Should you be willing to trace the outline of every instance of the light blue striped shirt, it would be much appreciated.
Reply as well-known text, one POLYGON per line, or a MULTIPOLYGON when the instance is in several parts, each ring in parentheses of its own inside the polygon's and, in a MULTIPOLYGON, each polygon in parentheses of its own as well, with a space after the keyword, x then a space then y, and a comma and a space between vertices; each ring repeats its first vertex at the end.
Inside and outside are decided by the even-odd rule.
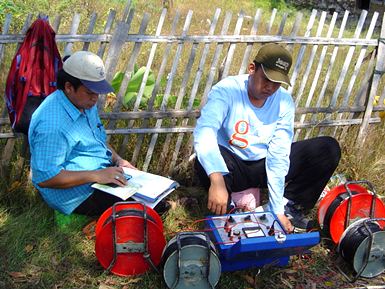
POLYGON ((69 214, 85 200, 90 196, 93 190, 90 183, 66 189, 42 188, 38 184, 48 180, 59 174, 61 170, 77 171, 101 169, 111 165, 112 161, 112 153, 106 145, 106 133, 98 115, 96 106, 85 110, 83 114, 73 105, 61 90, 57 90, 46 98, 46 99, 33 114, 29 130, 29 139, 31 155, 32 181, 34 185, 40 192, 42 196, 49 206, 65 214, 69 214))

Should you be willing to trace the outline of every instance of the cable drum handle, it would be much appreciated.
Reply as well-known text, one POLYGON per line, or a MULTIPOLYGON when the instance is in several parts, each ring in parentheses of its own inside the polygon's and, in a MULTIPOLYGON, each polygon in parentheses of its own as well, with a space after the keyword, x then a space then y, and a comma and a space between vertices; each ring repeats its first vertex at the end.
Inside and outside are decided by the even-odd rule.
POLYGON ((116 207, 120 205, 131 204, 138 204, 142 205, 143 209, 143 222, 144 234, 143 238, 144 242, 144 250, 143 256, 155 272, 159 274, 159 272, 155 265, 151 260, 151 256, 148 250, 148 239, 147 216, 147 208, 145 204, 143 202, 139 201, 125 201, 123 202, 117 202, 112 205, 112 216, 111 222, 113 234, 112 233, 113 247, 113 258, 110 264, 106 270, 109 273, 114 266, 116 262, 117 255, 116 240, 117 239, 116 232, 116 207))
POLYGON ((377 197, 377 195, 373 184, 370 182, 366 180, 360 180, 358 181, 348 181, 344 183, 344 186, 349 196, 348 200, 346 217, 344 227, 344 231, 350 224, 350 217, 352 202, 352 197, 353 195, 349 187, 350 184, 364 184, 368 186, 372 194, 372 200, 370 209, 369 218, 372 219, 374 218, 375 206, 375 201, 377 197))

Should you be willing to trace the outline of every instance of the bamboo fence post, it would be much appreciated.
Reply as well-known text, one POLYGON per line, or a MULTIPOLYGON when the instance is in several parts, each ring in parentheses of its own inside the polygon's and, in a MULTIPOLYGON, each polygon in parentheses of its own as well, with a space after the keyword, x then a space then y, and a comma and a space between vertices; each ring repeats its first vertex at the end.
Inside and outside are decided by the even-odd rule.
MULTIPOLYGON (((89 25, 87 29, 86 34, 92 34, 93 31, 96 23, 97 15, 95 12, 93 12, 90 19, 89 25)), ((85 41, 83 45, 83 51, 88 51, 89 49, 90 43, 89 41, 85 41)))
MULTIPOLYGON (((167 64, 168 58, 170 54, 172 43, 168 43, 163 54, 161 65, 157 77, 151 97, 148 102, 147 109, 152 111, 156 98, 158 92, 160 88, 160 84, 167 64)), ((140 150, 142 146, 142 143, 144 139, 144 135, 140 135, 137 140, 135 148, 132 157, 131 162, 135 164, 139 155, 140 150)), ((171 29, 171 35, 175 35, 180 16, 180 13, 178 9, 175 15, 173 21, 171 29)), ((147 126, 149 121, 144 120, 142 123, 142 127, 147 126)), ((133 126, 133 121, 129 122, 129 127, 133 126)), ((159 30, 160 28, 159 24, 158 26, 159 30)), ((160 34, 160 29, 159 32, 160 34)))
MULTIPOLYGON (((300 67, 303 61, 303 57, 306 49, 306 45, 301 45, 299 52, 297 56, 296 60, 292 74, 290 81, 291 85, 293 85, 288 88, 288 93, 292 93, 299 73, 300 67)), ((313 9, 305 32, 304 37, 309 37, 316 17, 317 11, 318 10, 313 9)))
MULTIPOLYGON (((135 11, 131 10, 127 22, 121 21, 117 25, 113 34, 107 56, 105 61, 106 77, 107 81, 112 81, 114 71, 119 59, 120 54, 126 41, 127 35, 130 29, 132 19, 135 11)), ((103 110, 105 104, 106 98, 105 100, 105 95, 100 95, 98 102, 98 109, 99 111, 103 110)))
POLYGON ((275 7, 272 11, 272 13, 269 21, 266 28, 266 34, 270 34, 271 32, 272 27, 277 13, 277 9, 275 7))
POLYGON ((372 84, 370 88, 370 92, 367 104, 362 122, 359 131, 357 138, 357 143, 356 141, 357 146, 362 147, 366 139, 369 122, 373 107, 373 101, 377 91, 378 85, 382 76, 385 72, 385 57, 380 57, 385 55, 385 42, 384 44, 385 38, 385 15, 383 15, 383 18, 377 53, 378 56, 373 78, 372 84))
MULTIPOLYGON (((110 31, 112 27, 114 20, 116 16, 116 11, 114 10, 110 10, 106 23, 104 29, 104 34, 108 34, 110 31)), ((102 41, 98 49, 97 54, 99 57, 103 58, 104 53, 107 46, 108 42, 104 41, 102 41)))
MULTIPOLYGON (((295 102, 296 106, 299 106, 302 98, 303 93, 309 77, 314 60, 318 47, 318 45, 314 45, 310 53, 309 59, 308 59, 304 74, 302 78, 300 87, 298 93, 297 91, 295 102)), ((315 37, 320 37, 323 29, 326 17, 326 12, 322 10, 321 16, 316 33, 315 37)), ((294 139, 295 141, 298 139, 299 133, 302 131, 299 129, 295 131, 294 139)), ((298 122, 302 123, 306 119, 306 114, 304 114, 300 116, 300 121, 298 122)), ((310 105, 311 98, 309 96, 304 106, 306 107, 310 105)))
MULTIPOLYGON (((162 101, 161 105, 160 110, 167 110, 167 102, 170 95, 171 90, 176 71, 184 45, 182 41, 182 43, 178 44, 177 49, 170 73, 168 79, 164 95, 162 101)), ((143 166, 143 171, 147 171, 149 166, 158 136, 158 132, 152 135, 148 149, 143 166)), ((185 22, 182 33, 182 37, 187 35, 191 22, 193 12, 189 9, 185 22)), ((156 121, 155 128, 160 128, 162 124, 163 120, 161 119, 156 121)))
MULTIPOLYGON (((228 49, 227 54, 225 58, 225 63, 222 71, 224 72, 222 73, 218 73, 221 75, 218 77, 218 81, 228 76, 230 67, 234 54, 234 52, 236 47, 236 43, 231 43, 228 49)), ((242 10, 239 14, 238 18, 233 35, 239 35, 241 30, 244 18, 244 13, 242 10)), ((221 71, 221 70, 222 69, 218 70, 221 71)))
MULTIPOLYGON (((80 15, 79 13, 75 13, 73 17, 73 18, 69 35, 73 35, 77 34, 77 30, 78 30, 80 22, 80 15)), ((64 56, 66 55, 70 55, 72 54, 73 42, 67 42, 67 43, 64 50, 64 56)))
MULTIPOLYGON (((138 111, 140 106, 144 91, 148 78, 150 71, 155 55, 158 44, 153 42, 150 52, 148 60, 146 65, 146 69, 144 75, 134 104, 133 111, 138 111)), ((162 11, 161 16, 158 23, 157 29, 155 35, 160 35, 166 16, 167 12, 167 9, 163 8, 162 11)), ((119 153, 123 154, 125 152, 129 139, 128 135, 127 137, 126 135, 122 143, 119 153)), ((135 121, 131 120, 128 125, 128 127, 132 127, 135 121)), ((138 153, 139 152, 137 149, 135 152, 134 150, 134 155, 138 153)), ((147 119, 143 121, 147 124, 147 119)))
MULTIPOLYGON (((219 57, 222 51, 223 47, 223 43, 218 43, 215 50, 212 62, 210 68, 209 75, 208 75, 204 91, 201 100, 200 105, 200 109, 203 107, 207 100, 208 94, 211 89, 215 74, 217 65, 219 60, 219 57)), ((225 18, 223 23, 222 28, 220 35, 226 35, 231 21, 232 16, 232 12, 226 12, 225 18)), ((192 144, 193 140, 193 135, 191 134, 188 141, 188 144, 190 144, 189 154, 191 154, 193 148, 192 144)))
MULTIPOLYGON (((339 48, 340 47, 336 46, 333 49, 332 55, 331 55, 329 64, 323 83, 323 85, 317 99, 316 107, 320 107, 324 99, 326 90, 331 76, 334 65, 335 59, 336 59, 339 48)), ((341 39, 343 35, 346 25, 348 19, 349 13, 348 11, 345 11, 343 19, 341 23, 340 30, 339 29, 338 39, 341 39)), ((315 122, 316 117, 315 113, 310 121, 315 122)), ((329 117, 326 115, 325 120, 329 117)), ((317 125, 319 124, 318 122, 317 125)))
MULTIPOLYGON (((6 14, 5 21, 4 19, 4 24, 2 30, 2 34, 5 35, 8 33, 10 26, 12 18, 12 15, 10 14, 6 14)), ((2 60, 4 56, 5 45, 1 43, 0 44, 0 66, 2 62, 2 60)))
MULTIPOLYGON (((249 42, 246 47, 243 59, 238 74, 243 74, 246 72, 250 59, 249 61, 250 56, 253 46, 254 43, 253 42, 249 42)), ((259 22, 260 24, 261 14, 261 9, 257 9, 256 13, 254 17, 252 28, 251 27, 250 35, 256 35, 258 30, 259 22)))
POLYGON ((56 34, 58 34, 59 28, 61 21, 61 15, 56 15, 54 21, 52 25, 52 27, 56 34))
MULTIPOLYGON (((306 102, 305 107, 308 107, 313 99, 314 95, 323 66, 328 48, 327 44, 323 46, 322 50, 318 64, 312 84, 309 92, 307 101, 306 102)), ((326 37, 326 38, 330 38, 332 35, 336 22, 338 14, 338 13, 334 12, 332 18, 330 22, 328 31, 326 37)), ((312 129, 308 129, 306 133, 305 139, 309 138, 312 129)), ((315 118, 316 114, 313 114, 311 120, 315 122, 315 118)), ((317 107, 321 104, 319 103, 315 106, 317 107)), ((303 122, 304 118, 300 120, 303 122)))
MULTIPOLYGON (((194 103, 204 68, 208 54, 210 45, 208 42, 204 46, 199 64, 197 70, 192 89, 187 108, 187 111, 191 111, 193 109, 194 103)), ((178 136, 172 158, 169 168, 168 173, 169 175, 175 171, 175 167, 182 142, 185 135, 184 133, 180 133, 178 136)), ((221 11, 220 9, 216 9, 215 13, 211 22, 211 23, 208 35, 213 35, 218 22, 221 11)), ((186 126, 189 122, 189 119, 184 119, 182 122, 182 126, 186 126)), ((254 21, 254 25, 255 23, 257 21, 254 21)))
MULTIPOLYGON (((362 46, 354 67, 353 73, 350 77, 350 80, 342 101, 341 107, 344 107, 349 105, 349 101, 352 90, 356 79, 359 72, 367 50, 367 46, 362 46)), ((372 35, 373 34, 378 17, 378 13, 376 12, 372 15, 372 20, 369 28, 366 35, 366 39, 371 39, 372 35)), ((339 113, 336 118, 340 120, 343 116, 343 113, 339 113)), ((333 136, 335 136, 337 131, 337 126, 333 131, 333 136)))

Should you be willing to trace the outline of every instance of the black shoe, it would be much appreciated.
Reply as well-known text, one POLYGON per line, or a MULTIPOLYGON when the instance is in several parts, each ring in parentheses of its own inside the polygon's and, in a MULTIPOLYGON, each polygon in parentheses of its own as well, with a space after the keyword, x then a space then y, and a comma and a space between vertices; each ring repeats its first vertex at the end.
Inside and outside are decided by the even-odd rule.
POLYGON ((304 213, 302 209, 291 201, 290 201, 285 205, 284 210, 285 208, 285 214, 291 222, 295 228, 294 227, 294 232, 304 232, 309 231, 315 227, 315 222, 306 218, 304 213))

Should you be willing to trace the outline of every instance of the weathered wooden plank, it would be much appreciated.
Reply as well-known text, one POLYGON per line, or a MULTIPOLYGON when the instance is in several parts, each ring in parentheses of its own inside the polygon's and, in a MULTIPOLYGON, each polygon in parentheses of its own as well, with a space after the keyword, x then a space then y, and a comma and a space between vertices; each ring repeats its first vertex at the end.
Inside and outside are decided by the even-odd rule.
POLYGON ((120 21, 117 25, 113 34, 109 47, 108 54, 106 58, 105 63, 107 78, 108 82, 112 80, 114 74, 114 70, 119 60, 119 56, 123 46, 125 43, 124 39, 127 35, 130 29, 131 24, 134 14, 134 10, 132 9, 129 16, 130 22, 124 22, 120 21))
MULTIPOLYGON (((168 79, 164 95, 162 101, 161 105, 160 110, 166 110, 168 98, 170 94, 173 82, 176 72, 177 68, 184 45, 184 43, 180 43, 177 48, 177 49, 170 73, 168 79)), ((158 135, 156 133, 152 135, 145 159, 142 169, 147 172, 155 146, 157 141, 158 135)), ((187 34, 191 24, 192 14, 193 14, 192 10, 189 10, 185 22, 182 32, 182 36, 187 34)), ((156 122, 155 128, 160 128, 162 124, 163 120, 159 118, 156 122)))
MULTIPOLYGON (((178 94, 176 103, 174 108, 177 110, 181 108, 182 102, 185 95, 187 86, 191 72, 193 64, 195 60, 198 43, 194 43, 191 49, 189 58, 183 77, 178 94)), ((158 167, 157 169, 158 173, 161 169, 167 169, 167 166, 164 165, 167 154, 171 151, 171 144, 172 134, 167 134, 166 138, 163 144, 163 148, 161 153, 158 159, 158 167)), ((170 125, 171 127, 175 126, 177 122, 177 118, 172 118, 170 125)))
POLYGON ((130 12, 131 6, 131 0, 127 0, 126 4, 123 11, 122 20, 124 22, 126 21, 128 16, 130 12))
MULTIPOLYGON (((319 107, 324 100, 325 96, 325 93, 327 89, 334 65, 337 55, 339 47, 335 46, 332 53, 329 64, 323 83, 320 93, 317 100, 316 106, 319 107)), ((340 30, 338 36, 338 38, 342 38, 344 33, 348 18, 349 14, 349 11, 345 11, 343 19, 341 23, 340 30)), ((319 132, 319 136, 323 134, 323 131, 322 128, 319 132)), ((312 118, 313 121, 316 117, 315 114, 312 118)), ((329 107, 331 106, 328 103, 329 107)), ((329 117, 331 116, 327 116, 325 117, 329 117)))
MULTIPOLYGON (((353 87, 359 72, 367 50, 367 46, 362 46, 358 57, 356 60, 355 66, 353 72, 353 73, 350 78, 349 84, 345 92, 342 103, 342 106, 347 106, 353 87)), ((379 14, 378 12, 374 12, 373 14, 371 23, 366 35, 366 39, 371 39, 374 31, 379 14)))
MULTIPOLYGON (((318 64, 312 84, 310 89, 305 107, 309 107, 311 100, 312 100, 317 87, 319 78, 323 67, 326 54, 329 47, 330 46, 323 46, 318 64)), ((331 37, 334 29, 338 14, 338 13, 334 12, 331 20, 329 25, 329 29, 326 36, 327 38, 331 37)), ((309 129, 306 134, 305 139, 309 138, 311 132, 309 129)), ((317 115, 313 115, 311 120, 315 122, 316 116, 317 115)), ((316 107, 320 106, 320 103, 317 103, 316 107)))
MULTIPOLYGON (((205 88, 203 95, 201 99, 201 103, 200 105, 201 107, 206 103, 208 94, 211 89, 215 74, 217 65, 221 52, 223 48, 223 43, 218 43, 216 48, 214 54, 210 69, 205 88)), ((232 14, 231 12, 227 12, 225 18, 222 28, 221 35, 225 35, 226 34, 231 20, 232 14)))
MULTIPOLYGON (((311 50, 310 55, 306 62, 308 62, 307 63, 304 74, 303 75, 300 83, 300 87, 297 93, 296 92, 296 97, 295 102, 296 106, 300 106, 300 104, 304 90, 308 80, 314 60, 318 47, 318 45, 314 45, 311 50)), ((326 12, 322 10, 321 16, 316 33, 316 37, 320 37, 321 34, 325 23, 326 16, 326 12)), ((311 98, 307 100, 305 105, 306 107, 310 105, 311 98)))
MULTIPOLYGON (((4 19, 4 24, 2 30, 2 35, 6 35, 8 33, 10 26, 12 18, 12 15, 10 14, 6 14, 5 21, 4 19)), ((4 57, 4 52, 5 48, 4 43, 3 45, 0 41, 0 65, 1 65, 3 57, 4 57)))
MULTIPOLYGON (((27 16, 20 33, 23 35, 25 35, 27 31, 32 23, 32 18, 33 16, 30 12, 27 16)), ((17 52, 21 45, 21 43, 17 43, 19 44, 16 46, 15 54, 17 52)))
MULTIPOLYGON (((247 68, 250 61, 250 56, 253 46, 254 43, 250 42, 249 44, 248 42, 245 50, 244 55, 238 74, 243 74, 245 73, 247 68)), ((261 17, 261 9, 257 9, 256 13, 254 17, 252 28, 251 27, 250 35, 256 35, 260 21, 261 17)))
MULTIPOLYGON (((210 44, 206 43, 204 46, 200 60, 194 80, 187 108, 187 111, 192 111, 193 107, 194 100, 195 100, 198 89, 204 68, 209 50, 210 44)), ((177 138, 174 151, 173 153, 168 172, 168 174, 173 174, 174 170, 177 160, 182 143, 185 135, 184 133, 180 133, 177 138)), ((220 15, 221 11, 220 9, 216 9, 215 13, 211 22, 210 28, 208 34, 209 35, 213 35, 220 15)), ((182 120, 182 126, 186 126, 189 122, 189 118, 182 120)), ((255 20, 254 22, 252 30, 253 31, 256 22, 255 20)), ((260 13, 258 8, 257 14, 260 13)), ((193 125, 196 123, 194 121, 193 125)))
POLYGON ((289 14, 285 12, 282 17, 282 19, 278 30, 277 35, 282 35, 284 31, 284 29, 288 15, 289 14))
MULTIPOLYGON (((153 43, 151 48, 145 71, 137 97, 134 106, 134 111, 138 109, 142 99, 144 91, 148 78, 151 68, 155 55, 156 50, 158 45, 157 43, 153 43)), ((155 35, 160 35, 163 27, 167 12, 167 9, 163 9, 162 12, 161 16, 158 23, 157 29, 155 35)))
MULTIPOLYGON (((92 34, 93 31, 96 23, 97 17, 97 15, 94 11, 91 15, 89 25, 87 29, 86 34, 92 34)), ((90 43, 89 41, 85 41, 83 45, 83 49, 81 50, 88 51, 89 49, 90 43)))
MULTIPOLYGON (((220 69, 218 80, 219 80, 228 76, 231 64, 234 54, 236 46, 236 43, 233 43, 229 46, 227 54, 225 58, 225 62, 222 70, 222 66, 220 69), (223 71, 221 74, 221 70, 223 71)), ((244 18, 244 13, 242 10, 239 14, 235 29, 233 34, 235 35, 239 35, 241 30, 244 18)))
MULTIPOLYGON (((79 13, 75 13, 73 17, 73 18, 70 31, 69 34, 72 35, 77 34, 77 31, 79 27, 81 17, 79 13)), ((68 40, 64 50, 64 56, 67 55, 71 55, 72 53, 73 42, 68 40)))
POLYGON ((380 37, 382 41, 379 42, 378 49, 378 56, 372 83, 368 100, 366 108, 361 126, 358 134, 356 144, 361 147, 364 143, 367 135, 367 129, 370 122, 370 117, 372 113, 373 107, 373 101, 375 97, 380 80, 381 77, 385 71, 385 57, 382 56, 385 55, 385 45, 384 41, 385 37, 385 15, 383 15, 382 27, 380 37))
MULTIPOLYGON (((300 12, 297 12, 294 24, 293 25, 290 35, 290 37, 296 37, 299 30, 300 29, 303 16, 304 15, 300 12)), ((291 52, 293 52, 294 43, 290 43, 288 44, 287 45, 287 49, 291 52)))
MULTIPOLYGON (((341 39, 335 38, 325 39, 327 38, 305 37, 278 36, 272 35, 219 35, 211 36, 189 35, 184 37, 178 36, 169 36, 161 35, 156 37, 152 35, 146 35, 128 34, 123 40, 126 42, 174 43, 186 42, 217 43, 248 43, 252 42, 267 43, 273 42, 289 44, 326 45, 337 45, 341 46, 352 45, 378 46, 377 40, 367 40, 360 38, 345 38, 341 39)), ((55 39, 58 43, 63 42, 81 42, 88 41, 93 42, 110 41, 112 35, 106 34, 93 34, 89 35, 69 34, 58 34, 55 39)), ((17 34, 16 35, 10 34, 8 35, 0 35, 0 43, 4 44, 22 42, 25 36, 17 34)))
MULTIPOLYGON (((323 85, 319 94, 316 105, 317 107, 321 106, 321 104, 324 98, 326 89, 328 85, 332 72, 335 61, 338 51, 339 47, 335 46, 332 53, 327 71, 325 77, 323 81, 323 85)), ((348 19, 349 13, 348 11, 345 11, 344 15, 340 28, 338 38, 342 38, 346 25, 348 19)))
MULTIPOLYGON (((120 112, 100 113, 100 117, 103 119, 108 119, 115 120, 120 119, 124 120, 147 119, 175 118, 198 118, 200 115, 200 110, 196 109, 186 109, 188 110, 180 109, 172 109, 165 111, 128 111, 120 112)), ((309 113, 313 114, 326 113, 360 113, 365 111, 366 106, 362 104, 354 106, 334 108, 326 107, 310 107, 296 108, 296 114, 302 114, 309 113)), ((0 125, 10 125, 9 117, 0 117, 0 125)), ((372 111, 376 112, 385 110, 385 105, 376 105, 372 111)))
MULTIPOLYGON (((298 76, 301 64, 302 64, 304 55, 306 49, 306 45, 301 45, 299 52, 297 56, 296 60, 291 77, 290 81, 292 86, 291 85, 288 89, 289 93, 292 93, 295 86, 296 80, 298 76)), ((309 37, 316 17, 317 11, 318 10, 313 9, 307 25, 306 30, 304 35, 305 37, 309 37)))
MULTIPOLYGON (((143 43, 135 43, 129 60, 126 67, 124 74, 124 77, 117 95, 117 99, 114 105, 113 110, 113 111, 117 111, 121 108, 123 103, 122 100, 130 80, 135 68, 135 64, 141 48, 143 43)), ((146 30, 150 19, 150 15, 147 13, 145 13, 142 20, 141 24, 139 28, 139 34, 143 34, 146 30)), ((111 122, 108 127, 112 127, 114 124, 111 122)))
MULTIPOLYGON (((330 102, 330 106, 332 106, 332 107, 336 105, 339 94, 348 71, 348 68, 350 65, 354 51, 356 47, 357 46, 350 46, 348 52, 346 55, 344 63, 339 77, 332 97, 330 102)), ((367 15, 367 11, 364 10, 363 9, 355 31, 354 36, 356 38, 358 38, 361 33, 367 15)))
MULTIPOLYGON (((172 128, 170 127, 152 128, 138 128, 122 129, 118 129, 106 130, 107 135, 112 135, 142 134, 179 133, 190 133, 194 131, 194 126, 180 126, 172 128)), ((313 128, 318 126, 320 127, 329 126, 327 127, 340 126, 359 125, 363 123, 363 119, 351 119, 331 120, 327 120, 315 122, 305 122, 301 124, 295 122, 295 128, 313 128)), ((12 140, 15 138, 20 137, 20 135, 16 135, 12 132, 7 132, 3 133, 0 133, 0 139, 8 139, 12 140)), ((376 124, 381 122, 381 119, 379 117, 367 118, 368 124, 376 124)))
MULTIPOLYGON (((111 82, 114 74, 115 68, 119 60, 119 56, 125 43, 124 38, 128 33, 131 25, 131 21, 129 22, 119 22, 116 27, 112 37, 107 56, 105 62, 106 77, 107 81, 111 82)), ((98 102, 98 109, 99 111, 103 110, 105 103, 105 95, 100 95, 98 102)), ((131 10, 129 18, 132 20, 134 14, 134 10, 131 10)))
POLYGON ((61 17, 63 16, 59 15, 56 15, 54 21, 52 25, 52 27, 56 34, 58 34, 59 28, 61 21, 61 17))
POLYGON ((266 33, 269 34, 271 33, 271 31, 275 18, 277 13, 277 9, 275 7, 272 11, 272 13, 269 21, 266 27, 266 33))
MULTIPOLYGON (((195 60, 198 43, 194 43, 191 49, 189 59, 187 63, 186 68, 183 74, 183 78, 180 87, 175 105, 175 109, 177 110, 181 108, 183 99, 185 95, 188 82, 190 77, 193 64, 195 60)), ((161 169, 165 169, 165 160, 167 155, 170 151, 171 145, 172 134, 167 134, 165 141, 163 143, 163 148, 161 153, 158 159, 158 165, 157 172, 161 171, 161 169), (159 165, 162 164, 163 168, 159 165)), ((171 127, 175 126, 177 122, 177 118, 172 118, 170 125, 171 127)))
MULTIPOLYGON (((31 23, 32 18, 32 14, 28 14, 22 28, 20 32, 23 35, 25 35, 31 23)), ((11 14, 7 14, 6 17, 4 25, 4 29, 3 29, 2 33, 7 33, 9 30, 11 22, 11 16, 9 16, 9 20, 7 16, 11 14)), ((3 55, 4 57, 5 50, 5 46, 4 48, 2 44, 0 44, 0 66, 1 66, 3 55)), ((1 115, 3 116, 7 115, 8 111, 6 105, 3 108, 1 115)), ((16 47, 15 51, 15 55, 16 54, 21 44, 20 42, 16 47)))
MULTIPOLYGON (((329 106, 333 107, 337 105, 337 100, 341 90, 351 62, 356 46, 352 45, 353 46, 350 46, 345 58, 344 64, 343 65, 336 85, 332 96, 330 100, 329 106)), ((355 38, 359 37, 361 33, 367 15, 367 11, 363 10, 360 16, 354 35, 355 38)), ((319 133, 322 134, 324 130, 322 128, 319 133)), ((326 115, 327 119, 331 117, 331 115, 326 115)))
MULTIPOLYGON (((341 106, 347 106, 349 105, 349 101, 353 87, 355 83, 357 76, 361 68, 361 65, 364 59, 367 50, 367 46, 362 46, 358 57, 355 63, 355 64, 352 75, 350 77, 349 83, 346 89, 345 93, 343 97, 341 106)), ((372 17, 372 20, 368 30, 365 38, 367 39, 371 39, 378 17, 378 12, 375 12, 372 17)), ((335 136, 337 132, 337 126, 333 131, 332 136, 335 136)), ((341 119, 343 116, 343 114, 338 114, 336 118, 337 119, 341 119)))
MULTIPOLYGON (((114 112, 119 111, 123 104, 122 100, 125 94, 126 89, 133 74, 135 68, 135 64, 141 48, 143 43, 135 43, 129 60, 125 70, 124 77, 119 90, 116 101, 113 107, 114 112)), ((139 34, 143 34, 146 30, 151 16, 147 13, 145 13, 141 22, 139 29, 139 34)), ((127 139, 125 136, 123 143, 120 147, 119 154, 124 155, 126 148, 126 144, 127 139)), ((115 121, 110 121, 107 127, 111 128, 115 126, 115 121)))
MULTIPOLYGON (((114 10, 110 10, 106 23, 104 29, 104 34, 109 34, 116 16, 116 11, 114 10)), ((108 41, 101 41, 100 45, 96 54, 102 58, 103 58, 104 53, 107 46, 108 41)))
MULTIPOLYGON (((152 111, 155 102, 156 96, 160 88, 161 81, 164 74, 171 49, 171 43, 167 43, 162 60, 156 80, 153 91, 151 97, 148 102, 147 109, 152 111)), ((136 164, 137 159, 145 136, 140 135, 137 139, 136 145, 132 156, 131 161, 134 164, 136 164)), ((172 24, 171 31, 171 35, 175 35, 180 16, 180 12, 181 11, 177 10, 174 17, 172 24)), ((146 127, 149 121, 145 120, 142 123, 142 127, 146 127)), ((133 122, 129 122, 128 128, 133 126, 133 122)), ((126 142, 129 141, 125 139, 122 145, 126 146, 126 142)))
MULTIPOLYGON (((311 72, 315 56, 318 49, 318 45, 314 45, 311 50, 309 58, 308 57, 307 63, 304 74, 300 82, 300 87, 297 93, 296 92, 296 97, 295 101, 296 107, 300 106, 300 104, 305 87, 308 81, 309 76, 311 72)), ((326 16, 326 12, 322 11, 320 19, 316 33, 316 37, 320 37, 325 23, 326 16)), ((309 106, 312 99, 311 97, 308 97, 305 104, 305 108, 309 106)), ((294 138, 295 141, 298 140, 299 133, 302 131, 298 129, 295 133, 294 138)), ((304 121, 306 116, 304 113, 300 118, 300 123, 304 121)))
MULTIPOLYGON (((361 82, 361 86, 358 91, 355 98, 353 106, 354 106, 355 107, 359 106, 363 107, 363 110, 356 112, 349 112, 347 119, 355 118, 359 118, 361 114, 361 112, 365 111, 365 100, 367 100, 369 95, 369 86, 371 85, 375 63, 376 55, 376 50, 375 50, 370 53, 370 58, 369 63, 367 67, 365 75, 362 81, 359 82, 361 82)), ((347 135, 348 133, 348 128, 350 127, 344 127, 339 137, 339 139, 343 141, 347 135)), ((374 110, 372 111, 376 111, 377 107, 372 109, 374 110)), ((352 107, 352 106, 348 106, 348 107, 352 107)))

